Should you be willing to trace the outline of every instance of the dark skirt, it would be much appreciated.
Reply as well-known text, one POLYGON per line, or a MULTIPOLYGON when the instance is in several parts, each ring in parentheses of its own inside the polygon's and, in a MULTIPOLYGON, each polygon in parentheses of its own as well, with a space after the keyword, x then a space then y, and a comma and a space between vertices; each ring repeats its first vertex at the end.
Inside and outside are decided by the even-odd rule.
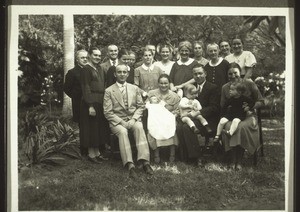
POLYGON ((99 103, 94 103, 94 107, 96 111, 96 116, 90 116, 89 113, 89 106, 83 101, 81 101, 80 112, 80 146, 86 148, 98 148, 104 145, 106 140, 109 138, 109 130, 108 123, 104 116, 103 111, 103 105, 99 103))

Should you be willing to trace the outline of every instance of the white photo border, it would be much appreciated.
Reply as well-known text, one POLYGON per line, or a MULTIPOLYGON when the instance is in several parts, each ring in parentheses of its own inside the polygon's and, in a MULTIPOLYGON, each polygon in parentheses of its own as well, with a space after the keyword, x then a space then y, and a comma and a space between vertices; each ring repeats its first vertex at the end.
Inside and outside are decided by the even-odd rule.
POLYGON ((8 211, 18 211, 18 141, 17 129, 18 123, 18 107, 17 103, 18 97, 18 90, 17 83, 18 77, 17 73, 18 67, 18 37, 19 15, 71 15, 69 14, 78 15, 192 15, 247 16, 286 16, 286 72, 285 113, 285 211, 293 211, 294 175, 294 85, 295 63, 294 48, 295 44, 294 31, 294 8, 279 8, 241 7, 223 7, 175 6, 91 6, 87 5, 73 6, 50 5, 34 6, 28 6, 12 5, 8 7, 8 64, 7 73, 8 79, 7 83, 8 97, 8 105, 7 110, 8 114, 7 121, 7 133, 8 137, 7 144, 7 151, 8 155, 7 162, 7 187, 8 191, 7 198, 7 207, 8 211))

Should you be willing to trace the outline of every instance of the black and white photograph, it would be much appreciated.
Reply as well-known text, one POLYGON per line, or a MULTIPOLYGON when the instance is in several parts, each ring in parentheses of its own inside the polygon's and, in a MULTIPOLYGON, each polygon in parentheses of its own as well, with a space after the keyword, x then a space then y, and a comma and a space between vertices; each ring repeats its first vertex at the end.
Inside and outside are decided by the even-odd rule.
POLYGON ((294 66, 294 11, 290 8, 138 6, 28 6, 12 5, 9 9, 8 42, 8 175, 8 211, 186 211, 293 211, 294 142, 293 138, 294 122, 293 86, 294 66))

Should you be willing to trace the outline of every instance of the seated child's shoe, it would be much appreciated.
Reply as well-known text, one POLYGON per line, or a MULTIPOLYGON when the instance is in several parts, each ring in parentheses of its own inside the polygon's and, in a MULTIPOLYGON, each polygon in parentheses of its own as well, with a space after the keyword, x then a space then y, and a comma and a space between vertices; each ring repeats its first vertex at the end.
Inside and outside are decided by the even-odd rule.
POLYGON ((226 130, 222 129, 224 130, 222 130, 223 132, 226 136, 231 137, 230 132, 226 130))
POLYGON ((204 126, 206 130, 209 135, 212 133, 212 129, 208 126, 210 125, 206 125, 204 126))
POLYGON ((195 126, 192 126, 191 128, 195 134, 199 134, 200 133, 199 129, 195 126))
POLYGON ((213 140, 214 143, 218 143, 220 141, 220 137, 218 136, 219 137, 215 136, 213 140))

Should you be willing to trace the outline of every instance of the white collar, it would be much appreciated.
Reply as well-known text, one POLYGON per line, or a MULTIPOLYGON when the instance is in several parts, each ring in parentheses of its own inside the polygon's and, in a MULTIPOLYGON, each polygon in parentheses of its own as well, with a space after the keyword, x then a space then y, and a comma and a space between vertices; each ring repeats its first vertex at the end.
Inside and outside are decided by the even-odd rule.
POLYGON ((127 85, 127 82, 123 83, 125 84, 121 84, 117 82, 116 83, 119 88, 124 87, 128 86, 127 85))
POLYGON ((223 58, 221 57, 217 58, 219 59, 217 63, 213 65, 212 62, 212 60, 209 61, 209 65, 214 67, 219 65, 223 60, 223 58))
POLYGON ((177 62, 178 64, 179 65, 186 65, 187 66, 191 64, 194 60, 193 58, 189 58, 188 61, 187 61, 183 63, 180 58, 177 62))
MULTIPOLYGON (((113 66, 113 60, 109 59, 111 66, 113 66)), ((116 61, 115 66, 119 65, 118 64, 118 59, 117 60, 116 58, 115 63, 116 61)))
POLYGON ((147 66, 143 63, 142 66, 143 69, 148 70, 150 69, 151 72, 154 68, 154 64, 151 64, 149 67, 147 66))

